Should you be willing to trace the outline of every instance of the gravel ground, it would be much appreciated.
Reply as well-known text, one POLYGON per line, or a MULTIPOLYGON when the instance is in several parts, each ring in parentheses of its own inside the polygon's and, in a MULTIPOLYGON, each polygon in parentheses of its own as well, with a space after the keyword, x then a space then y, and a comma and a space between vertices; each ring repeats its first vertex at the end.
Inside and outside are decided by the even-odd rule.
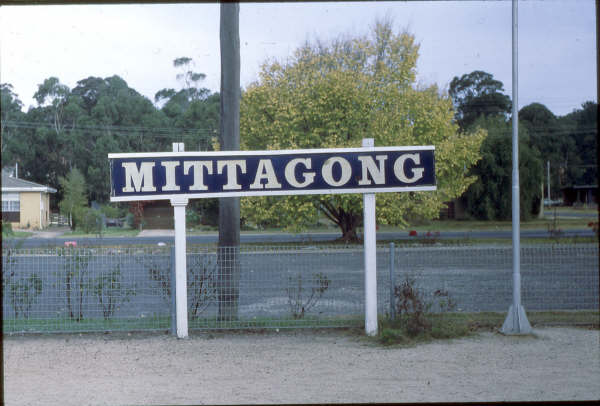
POLYGON ((63 405, 277 403, 517 401, 578 400, 600 400, 600 331, 570 328, 536 328, 534 337, 503 336, 489 331, 459 340, 433 342, 410 348, 383 348, 347 332, 333 330, 256 333, 196 333, 184 341, 162 334, 119 334, 16 336, 4 336, 5 405, 59 404, 63 405))

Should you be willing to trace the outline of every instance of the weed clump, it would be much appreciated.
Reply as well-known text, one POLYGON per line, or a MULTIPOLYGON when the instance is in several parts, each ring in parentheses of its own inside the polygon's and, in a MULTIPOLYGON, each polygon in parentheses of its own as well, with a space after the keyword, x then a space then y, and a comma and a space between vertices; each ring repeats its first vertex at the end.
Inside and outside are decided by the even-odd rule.
POLYGON ((378 337, 379 342, 384 345, 409 345, 418 342, 429 341, 433 339, 447 339, 461 337, 469 334, 471 330, 468 324, 459 318, 452 317, 451 313, 456 309, 457 304, 446 290, 438 289, 433 293, 434 301, 428 301, 423 290, 418 287, 415 280, 407 276, 404 281, 394 287, 394 301, 397 317, 393 320, 383 320, 381 332, 378 337), (436 306, 437 313, 430 312, 436 306))

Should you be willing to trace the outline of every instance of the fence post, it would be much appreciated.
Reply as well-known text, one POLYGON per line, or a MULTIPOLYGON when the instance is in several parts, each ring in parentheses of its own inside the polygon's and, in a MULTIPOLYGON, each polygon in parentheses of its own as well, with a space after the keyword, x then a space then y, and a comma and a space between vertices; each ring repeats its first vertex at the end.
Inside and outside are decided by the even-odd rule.
POLYGON ((171 316, 171 334, 175 336, 177 335, 176 312, 176 294, 175 296, 176 288, 176 278, 175 274, 176 270, 175 260, 176 256, 174 244, 170 249, 170 267, 171 273, 170 278, 171 316))
POLYGON ((389 272, 390 280, 390 319, 395 321, 395 304, 394 299, 395 277, 395 245, 392 241, 389 246, 390 256, 389 272))

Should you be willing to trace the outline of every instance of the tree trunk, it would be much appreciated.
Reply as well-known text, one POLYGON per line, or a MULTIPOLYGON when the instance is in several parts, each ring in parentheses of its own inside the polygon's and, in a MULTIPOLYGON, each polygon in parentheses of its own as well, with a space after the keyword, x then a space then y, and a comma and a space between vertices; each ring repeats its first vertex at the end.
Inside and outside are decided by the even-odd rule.
POLYGON ((317 206, 323 214, 340 228, 342 236, 336 240, 348 243, 352 242, 353 243, 360 242, 356 230, 362 223, 362 215, 359 213, 347 212, 340 208, 335 206, 326 200, 320 200, 317 206))
POLYGON ((356 243, 361 241, 357 234, 356 230, 360 223, 363 217, 349 213, 345 213, 345 215, 340 218, 340 222, 338 224, 342 232, 342 236, 337 240, 347 243, 356 243))
MULTIPOLYGON (((220 137, 221 151, 232 151, 239 150, 240 145, 239 124, 240 89, 240 60, 239 37, 239 3, 220 3, 220 38, 221 60, 221 98, 220 137)), ((219 271, 217 284, 218 290, 219 312, 219 320, 237 320, 239 293, 239 280, 240 268, 238 255, 240 240, 240 199, 236 198, 219 198, 219 242, 218 265, 219 271)))

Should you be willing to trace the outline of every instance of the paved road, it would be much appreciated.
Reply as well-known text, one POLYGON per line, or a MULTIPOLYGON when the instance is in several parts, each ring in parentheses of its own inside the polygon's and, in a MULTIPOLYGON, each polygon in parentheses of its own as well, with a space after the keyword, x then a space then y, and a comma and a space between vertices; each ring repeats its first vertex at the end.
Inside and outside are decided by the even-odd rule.
MULTIPOLYGON (((3 245, 25 248, 64 246, 65 241, 76 241, 78 246, 117 246, 140 245, 155 245, 162 242, 168 244, 174 243, 174 237, 166 235, 165 236, 143 237, 114 237, 92 238, 87 237, 57 238, 46 238, 32 237, 24 239, 3 239, 3 245)), ((303 243, 333 241, 341 236, 336 232, 325 232, 323 233, 303 233, 299 234, 283 233, 259 233, 253 234, 241 233, 241 243, 269 243, 275 245, 282 243, 303 243)), ((439 239, 509 239, 513 236, 511 231, 448 231, 440 234, 439 239)), ((416 239, 414 237, 410 237, 406 231, 398 232, 377 232, 377 241, 404 240, 416 239)), ((187 236, 187 244, 212 244, 218 242, 218 234, 187 236)), ((545 230, 521 230, 521 238, 551 238, 550 233, 545 230)), ((589 229, 566 230, 560 235, 566 237, 593 237, 594 233, 589 229)))
MULTIPOLYGON (((572 211, 566 212, 557 211, 556 216, 559 218, 583 218, 598 219, 598 212, 593 213, 587 212, 576 212, 572 211)), ((554 216, 554 212, 546 210, 544 213, 544 217, 551 220, 554 216)))

